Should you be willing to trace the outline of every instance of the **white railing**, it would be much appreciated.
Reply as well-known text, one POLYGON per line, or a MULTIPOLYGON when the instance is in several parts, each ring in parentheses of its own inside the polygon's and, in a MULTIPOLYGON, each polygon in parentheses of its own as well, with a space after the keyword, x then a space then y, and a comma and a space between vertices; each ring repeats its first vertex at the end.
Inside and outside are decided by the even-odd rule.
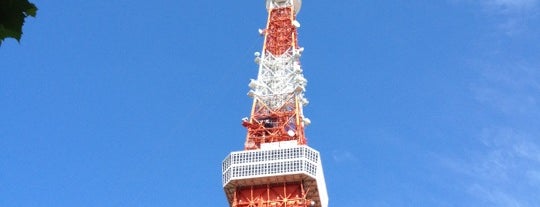
POLYGON ((233 199, 233 191, 229 190, 234 188, 235 186, 248 184, 264 184, 268 181, 284 182, 285 181, 300 181, 296 179, 309 182, 315 190, 308 196, 316 202, 315 207, 328 207, 328 198, 322 165, 320 158, 319 152, 305 145, 296 145, 291 142, 286 142, 268 143, 261 145, 262 149, 256 150, 243 151, 233 152, 226 157, 222 164, 222 180, 225 191, 229 199, 233 199))
POLYGON ((261 177, 267 177, 292 174, 305 174, 315 178, 317 177, 317 168, 320 163, 319 156, 319 152, 307 146, 302 145, 286 148, 273 148, 267 149, 232 152, 229 156, 226 157, 222 164, 223 186, 227 185, 232 180, 237 180, 261 177))

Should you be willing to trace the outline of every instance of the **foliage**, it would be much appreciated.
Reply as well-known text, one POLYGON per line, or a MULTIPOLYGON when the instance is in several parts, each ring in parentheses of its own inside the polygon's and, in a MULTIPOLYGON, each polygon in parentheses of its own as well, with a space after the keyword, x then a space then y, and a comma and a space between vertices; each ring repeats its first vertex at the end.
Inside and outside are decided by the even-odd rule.
POLYGON ((0 45, 5 38, 13 38, 20 42, 22 34, 22 27, 24 23, 25 18, 28 16, 36 17, 37 8, 34 4, 29 2, 28 0, 0 0, 0 45))

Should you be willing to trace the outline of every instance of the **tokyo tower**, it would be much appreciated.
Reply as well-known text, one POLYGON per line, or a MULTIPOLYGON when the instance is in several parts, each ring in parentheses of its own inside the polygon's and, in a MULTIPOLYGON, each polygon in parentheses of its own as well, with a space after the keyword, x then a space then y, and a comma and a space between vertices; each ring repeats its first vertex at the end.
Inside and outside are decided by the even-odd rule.
POLYGON ((298 46, 297 31, 301 24, 295 19, 301 7, 302 0, 266 0, 266 7, 268 11, 268 19, 266 28, 258 30, 264 38, 264 44, 261 52, 255 52, 255 61, 259 67, 257 78, 250 81, 248 96, 254 98, 250 117, 242 119, 242 125, 248 129, 243 151, 231 152, 224 160, 222 164, 222 183, 226 196, 231 207, 328 207, 328 198, 321 160, 319 152, 309 147, 305 136, 304 129, 310 122, 309 118, 304 117, 303 108, 308 102, 304 95, 307 82, 303 75, 300 58, 304 49, 298 46))

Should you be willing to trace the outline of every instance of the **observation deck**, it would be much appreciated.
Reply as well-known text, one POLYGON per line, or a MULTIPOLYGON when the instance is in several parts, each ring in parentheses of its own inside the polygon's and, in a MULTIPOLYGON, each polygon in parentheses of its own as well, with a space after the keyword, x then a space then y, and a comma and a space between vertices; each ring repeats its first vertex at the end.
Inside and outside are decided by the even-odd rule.
POLYGON ((224 189, 229 201, 233 199, 235 188, 239 186, 251 186, 275 184, 290 182, 302 182, 309 198, 315 201, 315 207, 324 207, 328 205, 328 197, 319 152, 306 145, 297 145, 295 140, 293 141, 287 141, 261 144, 261 149, 256 150, 240 151, 230 153, 224 160, 222 164, 222 182, 224 189))

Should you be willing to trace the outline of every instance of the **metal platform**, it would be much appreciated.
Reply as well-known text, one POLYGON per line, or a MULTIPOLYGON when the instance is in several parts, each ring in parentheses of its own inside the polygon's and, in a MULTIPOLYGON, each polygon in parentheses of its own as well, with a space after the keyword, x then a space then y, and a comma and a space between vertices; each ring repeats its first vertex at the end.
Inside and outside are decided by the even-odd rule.
POLYGON ((253 150, 233 152, 225 158, 222 164, 222 183, 228 198, 232 198, 235 188, 241 186, 253 186, 267 184, 302 181, 307 189, 315 189, 308 193, 308 197, 316 202, 316 206, 321 207, 326 207, 328 204, 328 197, 319 152, 305 145, 293 145, 287 142, 282 142, 264 146, 259 150, 253 150))

